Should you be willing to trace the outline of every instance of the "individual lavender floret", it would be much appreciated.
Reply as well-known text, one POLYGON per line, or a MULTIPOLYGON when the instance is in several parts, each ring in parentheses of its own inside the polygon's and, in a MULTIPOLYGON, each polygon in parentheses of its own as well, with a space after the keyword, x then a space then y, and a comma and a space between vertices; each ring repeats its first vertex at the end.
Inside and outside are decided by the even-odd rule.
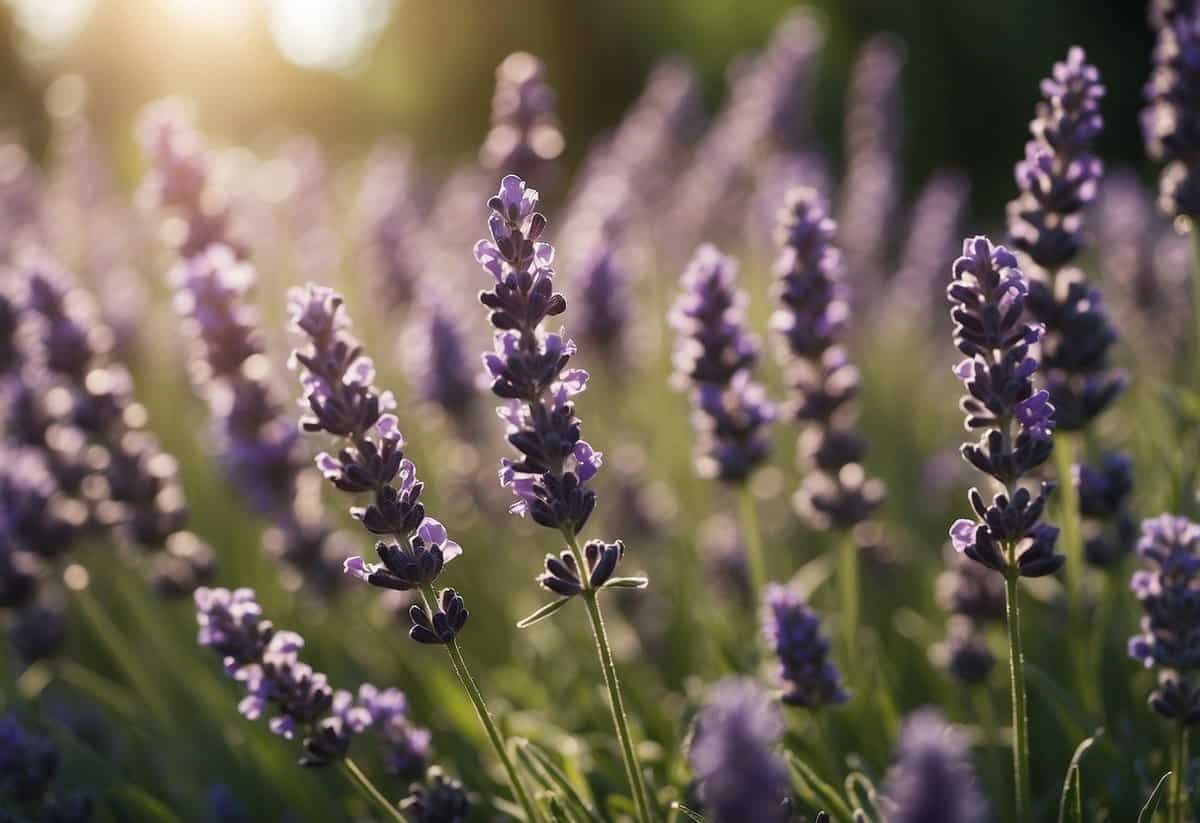
MULTIPOLYGON (((381 564, 372 564, 357 556, 344 562, 344 572, 380 587, 404 591, 418 589, 428 595, 445 565, 463 552, 441 523, 426 515, 414 464, 403 456, 404 441, 395 416, 384 412, 395 405, 393 396, 374 387, 375 368, 371 359, 363 355, 362 345, 350 334, 341 296, 326 287, 313 284, 288 291, 289 311, 293 328, 304 337, 304 346, 294 351, 291 359, 305 393, 302 402, 309 412, 299 423, 305 432, 324 432, 347 442, 336 456, 323 452, 315 460, 326 479, 339 489, 352 494, 371 493, 368 506, 351 508, 351 513, 372 534, 386 538, 375 545, 381 564)), ((440 610, 431 615, 424 606, 414 604, 409 612, 414 622, 411 637, 422 643, 450 642, 466 622, 467 613, 454 589, 445 589, 440 596, 440 610)))
POLYGON ((53 823, 84 823, 93 817, 94 800, 89 792, 81 792, 65 795, 58 792, 53 787, 59 768, 59 752, 51 739, 30 734, 13 714, 0 717, 0 816, 11 821, 38 820, 53 823))
POLYGON ((197 356, 193 368, 194 381, 211 405, 215 419, 216 449, 227 473, 254 509, 270 518, 276 530, 268 542, 305 582, 319 591, 328 590, 340 577, 340 560, 332 556, 335 541, 321 523, 298 507, 297 496, 303 473, 295 423, 286 416, 272 384, 258 327, 258 315, 244 297, 256 277, 253 268, 224 246, 216 246, 178 263, 171 274, 177 311, 188 319, 197 342, 197 356))
POLYGON ((414 725, 409 716, 409 705, 406 695, 397 688, 380 689, 369 683, 364 683, 359 688, 356 700, 348 691, 340 690, 334 694, 333 710, 357 733, 370 728, 379 738, 383 746, 383 761, 389 774, 402 779, 417 779, 429 764, 431 736, 429 730, 414 725))
POLYGON ((595 493, 587 485, 601 467, 602 455, 581 437, 581 422, 575 415, 574 397, 586 389, 588 372, 567 366, 577 347, 564 333, 547 333, 541 326, 545 319, 565 312, 566 300, 553 289, 553 246, 540 241, 547 219, 536 210, 539 193, 511 174, 502 179, 499 193, 489 201, 491 240, 481 240, 475 247, 476 260, 495 279, 492 289, 480 293, 480 301, 491 310, 490 321, 496 329, 494 352, 483 355, 493 393, 505 402, 497 411, 506 424, 508 442, 520 452, 519 460, 503 459, 499 480, 519 498, 510 511, 529 516, 542 526, 578 534, 595 508, 595 493))
POLYGON ((1194 684, 1193 675, 1200 666, 1200 561, 1200 526, 1185 518, 1164 514, 1142 522, 1142 536, 1137 546, 1137 554, 1150 565, 1133 573, 1131 587, 1145 613, 1141 621, 1141 632, 1129 639, 1129 654, 1146 667, 1159 669, 1159 686, 1150 696, 1149 703, 1160 715, 1186 725, 1200 723, 1200 689, 1194 684))
POLYGON ((1173 14, 1165 15, 1158 30, 1153 56, 1154 69, 1143 93, 1146 105, 1142 112, 1143 137, 1151 160, 1165 164, 1160 178, 1159 207, 1167 216, 1195 218, 1200 212, 1200 176, 1196 175, 1200 154, 1200 116, 1194 103, 1200 90, 1200 9, 1189 3, 1180 5, 1173 14))
POLYGON ((461 782, 444 774, 440 767, 430 767, 423 782, 413 783, 410 787, 410 795, 400 802, 401 811, 410 823, 466 823, 470 810, 470 803, 466 790, 461 782))
POLYGON ((798 511, 819 527, 851 528, 867 519, 884 500, 882 483, 867 477, 861 466, 868 445, 854 428, 855 411, 851 402, 858 391, 858 374, 840 343, 845 333, 849 314, 839 249, 832 244, 836 226, 826 213, 818 193, 812 188, 791 189, 780 217, 776 296, 780 306, 772 316, 772 327, 780 336, 793 400, 789 414, 805 426, 800 439, 800 453, 810 469, 794 500, 798 511))
POLYGON ((1105 93, 1097 68, 1087 63, 1083 49, 1072 47, 1065 62, 1055 63, 1051 77, 1042 81, 1043 100, 1038 103, 1037 115, 1030 125, 1033 138, 1026 146, 1025 159, 1016 165, 1016 181, 1022 193, 1009 204, 1009 231, 1017 248, 1026 253, 1042 268, 1054 271, 1073 259, 1080 246, 1080 212, 1094 197, 1102 171, 1101 162, 1090 151, 1103 126, 1098 103, 1105 93))
POLYGON ((789 780, 786 766, 776 749, 784 732, 783 718, 767 693, 752 680, 732 678, 722 681, 715 686, 696 720, 688 758, 708 820, 714 823, 741 823, 745 821, 785 821, 781 805, 789 793, 789 780))
POLYGON ((1051 456, 1054 409, 1045 390, 1035 391, 1032 378, 1039 365, 1029 349, 1041 339, 1042 329, 1021 320, 1028 286, 1014 256, 1002 246, 993 246, 987 238, 981 236, 965 240, 963 255, 953 265, 954 280, 948 288, 956 347, 967 357, 953 369, 969 391, 961 402, 968 430, 985 429, 978 443, 963 445, 963 457, 978 470, 993 477, 1007 489, 987 504, 977 488, 968 495, 979 521, 957 520, 949 532, 954 549, 994 570, 1033 577, 1054 574, 1065 560, 1054 552, 1058 529, 1039 522, 1046 501, 1046 488, 1036 496, 1016 485, 1051 456))
POLYGON ((785 689, 781 699, 785 704, 815 709, 830 704, 844 703, 849 696, 842 687, 840 674, 829 657, 830 645, 828 639, 821 635, 819 618, 796 593, 781 585, 773 584, 766 588, 764 595, 765 607, 763 622, 763 634, 780 664, 780 677, 784 681, 785 689))
POLYGON ((991 818, 970 760, 969 744, 964 734, 949 724, 936 709, 925 708, 917 711, 907 717, 900 733, 896 763, 889 772, 883 792, 886 802, 888 823, 984 823, 991 818))
POLYGON ((1103 455, 1098 466, 1077 463, 1073 472, 1073 484, 1079 496, 1080 513, 1088 530, 1084 543, 1084 556, 1088 563, 1101 568, 1109 567, 1123 559, 1136 539, 1136 528, 1133 517, 1128 510, 1127 504, 1133 490, 1133 466, 1129 456, 1121 453, 1108 453, 1103 455))
POLYGON ((481 150, 481 164, 490 171, 516 175, 524 179, 531 179, 544 187, 553 184, 558 174, 556 162, 566 144, 555 112, 555 94, 546 81, 546 69, 542 61, 527 52, 517 52, 508 56, 496 69, 496 86, 492 102, 491 127, 481 150))
POLYGON ((674 358, 677 380, 692 387, 694 410, 692 422, 699 435, 696 451, 696 468, 702 477, 714 477, 728 483, 742 483, 769 456, 770 446, 766 428, 776 415, 761 386, 751 381, 751 371, 758 357, 758 344, 744 329, 745 293, 736 289, 736 261, 721 254, 713 245, 701 245, 681 277, 681 292, 669 318, 678 335, 674 358))

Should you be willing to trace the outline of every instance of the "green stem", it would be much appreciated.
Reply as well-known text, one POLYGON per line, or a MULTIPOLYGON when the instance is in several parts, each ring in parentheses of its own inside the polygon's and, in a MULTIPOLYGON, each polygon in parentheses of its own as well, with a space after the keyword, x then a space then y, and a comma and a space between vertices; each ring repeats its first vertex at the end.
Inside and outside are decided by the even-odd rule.
POLYGON ((748 483, 744 483, 739 490, 739 513, 741 524, 742 535, 750 581, 752 602, 757 606, 767 579, 764 553, 758 523, 754 499, 748 483))
MULTIPOLYGON (((587 609, 605 681, 609 694, 611 711, 616 732, 621 749, 626 773, 637 812, 637 820, 650 823, 655 819, 651 814, 652 802, 649 797, 637 759, 628 725, 628 720, 613 658, 596 592, 584 574, 585 588, 582 595, 587 609)), ((582 570, 587 568, 584 556, 573 533, 567 531, 563 533, 567 539, 578 566, 582 570)))
MULTIPOLYGON (((1087 635, 1084 614, 1084 579, 1086 570, 1083 552, 1082 528, 1078 494, 1074 484, 1073 469, 1076 458, 1076 437, 1064 431, 1055 437, 1053 453, 1058 481, 1059 516, 1061 529, 1059 542, 1066 558, 1065 569, 1067 596, 1067 623, 1070 637, 1082 637, 1087 635)), ((1089 651, 1086 643, 1072 644, 1070 653, 1077 680, 1081 685, 1085 704, 1093 712, 1099 709, 1099 693, 1094 677, 1089 676, 1090 669, 1087 658, 1089 651)))
POLYGON ((1019 576, 1016 568, 1014 547, 1010 546, 1008 552, 1010 556, 1009 568, 1006 572, 1006 602, 1012 707, 1012 725, 1016 822, 1030 821, 1030 802, 1028 732, 1023 653, 1019 606, 1019 576))
MULTIPOLYGON (((445 645, 454 671, 471 700, 493 748, 503 767, 511 787, 517 800, 524 812, 528 823, 536 823, 540 818, 532 801, 519 777, 506 748, 504 739, 487 707, 484 697, 469 669, 456 640, 452 639, 445 645)), ((437 600, 436 595, 431 585, 427 585, 422 588, 422 593, 426 600, 426 607, 432 609, 437 600)))
POLYGON ((1192 279, 1191 285, 1193 318, 1192 360, 1191 366, 1193 370, 1194 388, 1200 388, 1200 225, 1195 221, 1191 221, 1188 228, 1191 247, 1191 257, 1192 279))
POLYGON ((395 805, 388 800, 383 794, 370 780, 350 757, 346 756, 342 761, 342 765, 355 785, 365 797, 386 812, 390 819, 399 823, 406 823, 406 818, 395 805))
POLYGON ((838 567, 838 582, 840 598, 840 608, 843 622, 842 631, 847 649, 846 667, 852 673, 858 658, 858 648, 856 634, 859 621, 859 550, 858 545, 852 534, 845 534, 839 546, 838 567))
POLYGON ((1188 760, 1188 741, 1187 726, 1181 722, 1177 724, 1177 737, 1175 749, 1176 760, 1172 786, 1171 819, 1172 823, 1187 823, 1188 817, 1186 812, 1187 802, 1186 776, 1188 760))

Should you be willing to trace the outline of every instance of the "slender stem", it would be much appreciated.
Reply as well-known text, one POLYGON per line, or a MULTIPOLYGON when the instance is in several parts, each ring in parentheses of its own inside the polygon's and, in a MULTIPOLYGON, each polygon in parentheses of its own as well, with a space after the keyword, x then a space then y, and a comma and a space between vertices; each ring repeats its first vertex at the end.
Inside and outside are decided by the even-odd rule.
POLYGON ((1191 249, 1191 260, 1192 276, 1191 281, 1193 337, 1192 342, 1192 360, 1191 364, 1193 372, 1194 388, 1200 388, 1200 225, 1195 221, 1191 221, 1188 227, 1191 249))
POLYGON ((1188 757, 1188 739, 1187 726, 1180 721, 1177 725, 1177 736, 1175 748, 1176 760, 1172 784, 1173 793, 1171 805, 1170 818, 1173 823, 1187 823, 1188 819, 1187 808, 1187 790, 1186 786, 1188 757))
MULTIPOLYGON (((535 823, 540 820, 534 805, 518 775, 506 748, 504 739, 487 707, 484 697, 469 669, 456 640, 452 639, 445 645, 454 671, 471 700, 493 748, 502 765, 517 800, 523 810, 529 823, 535 823)), ((432 586, 428 585, 421 589, 428 607, 437 602, 432 586)))
POLYGON ((751 588, 752 603, 758 604, 767 579, 764 554, 754 499, 748 483, 743 483, 738 492, 741 527, 751 588))
MULTIPOLYGON (((650 823, 655 819, 651 814, 653 804, 649 797, 637 759, 628 725, 627 716, 614 662, 596 592, 590 585, 585 574, 584 579, 586 587, 582 594, 586 605, 610 701, 610 706, 616 732, 621 748, 626 773, 637 812, 637 820, 650 823)), ((564 531, 578 567, 582 570, 588 567, 575 535, 564 531)))
POLYGON ((1028 732, 1023 653, 1019 606, 1019 578, 1014 559, 1015 549, 1010 546, 1008 551, 1010 555, 1009 569, 1006 573, 1006 603, 1012 700, 1012 724, 1016 822, 1030 821, 1030 802, 1028 732))
POLYGON ((399 823, 406 823, 406 818, 395 805, 386 798, 383 794, 370 780, 350 757, 346 756, 342 761, 342 765, 356 786, 364 796, 385 811, 390 819, 399 823))
MULTIPOLYGON (((1055 437, 1053 453, 1058 481, 1059 516, 1061 529, 1059 542, 1066 558, 1065 571, 1067 594, 1067 623, 1070 636, 1081 637, 1086 635, 1083 582, 1086 570, 1083 553, 1082 529, 1078 495, 1073 478, 1077 439, 1070 433, 1062 432, 1055 437)), ((1089 676, 1090 669, 1087 658, 1089 650, 1086 643, 1071 644, 1070 652, 1077 680, 1081 685, 1085 704, 1094 712, 1099 706, 1099 693, 1094 677, 1089 676)))
POLYGON ((858 647, 856 635, 859 621, 859 550, 857 542, 850 533, 846 533, 839 546, 838 567, 838 582, 842 623, 842 633, 847 648, 846 667, 852 674, 858 658, 858 647))

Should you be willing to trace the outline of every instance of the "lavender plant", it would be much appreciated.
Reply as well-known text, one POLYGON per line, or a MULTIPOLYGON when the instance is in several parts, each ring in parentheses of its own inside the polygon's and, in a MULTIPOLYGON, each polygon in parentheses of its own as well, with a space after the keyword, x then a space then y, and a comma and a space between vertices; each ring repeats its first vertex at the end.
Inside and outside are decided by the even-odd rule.
POLYGON ((394 406, 393 396, 374 387, 375 367, 349 330, 341 296, 326 287, 311 285, 288 292, 289 312, 293 328, 303 336, 304 346, 293 352, 291 363, 299 374, 308 413, 299 423, 305 432, 328 434, 346 443, 336 456, 322 452, 316 462, 326 479, 344 493, 372 495, 370 504, 350 510, 368 532, 381 538, 375 548, 380 561, 377 565, 356 556, 344 560, 344 572, 383 589, 420 592, 421 603, 410 606, 411 638, 419 643, 445 646, 454 670, 469 695, 517 799, 530 822, 538 820, 533 804, 518 776, 501 735, 456 641, 469 616, 463 597, 453 588, 433 588, 445 565, 463 553, 440 522, 426 515, 421 495, 425 485, 417 478, 415 465, 403 455, 404 442, 396 417, 386 411, 394 406))
POLYGON ((11 713, 0 717, 0 806, 5 816, 14 821, 41 820, 57 823, 86 823, 94 818, 95 798, 90 791, 63 792, 54 784, 64 782, 59 778, 60 756, 58 748, 52 740, 33 734, 11 713))
POLYGON ((1051 456, 1055 409, 1045 389, 1035 390, 1032 378, 1039 368, 1030 348, 1042 338, 1043 327, 1022 320, 1029 284, 1014 255, 1002 246, 995 246, 984 236, 964 240, 963 256, 954 262, 952 281, 948 289, 956 346, 965 357, 953 370, 968 390, 961 403, 968 430, 984 430, 978 443, 962 445, 963 459, 1005 488, 988 503, 975 487, 968 496, 978 520, 958 519, 949 530, 954 549, 1005 577, 1012 703, 1014 772, 1017 820, 1029 820, 1030 804, 1028 733, 1019 598, 1019 578, 1052 575, 1061 568, 1065 559, 1054 551, 1059 530, 1040 521, 1048 491, 1045 485, 1036 496, 1020 484, 1051 456))
POLYGON ((578 537, 595 508, 596 494, 588 485, 601 466, 602 455, 582 438, 582 424, 575 414, 574 398, 586 388, 588 372, 568 366, 577 348, 570 338, 544 330, 543 321, 566 312, 566 298, 554 291, 553 246, 541 240, 548 221, 537 209, 539 194, 516 175, 505 175, 497 194, 488 201, 490 238, 477 242, 474 256, 494 281, 490 290, 480 292, 480 300, 490 311, 490 324, 496 329, 494 351, 483 355, 493 393, 503 401, 497 411, 506 425, 508 443, 518 452, 517 459, 503 458, 499 481, 518 497, 509 510, 561 534, 568 546, 557 555, 547 555, 540 585, 560 597, 520 623, 525 627, 556 612, 576 596, 582 596, 589 615, 637 817, 648 823, 654 816, 634 750, 614 662, 597 595, 602 588, 645 588, 646 578, 613 576, 626 551, 623 541, 590 540, 581 549, 578 537))
MULTIPOLYGON (((796 509, 814 528, 850 531, 864 523, 885 499, 882 482, 868 477, 861 464, 868 446, 856 429, 853 400, 858 390, 859 375, 841 344, 851 312, 842 275, 842 256, 832 240, 837 230, 814 188, 792 189, 780 214, 776 296, 779 306, 772 318, 772 328, 781 336, 781 356, 787 366, 791 400, 788 414, 803 427, 797 447, 808 473, 793 500, 796 509)), ((853 658, 857 657, 855 634, 858 621, 858 542, 852 533, 842 538, 839 573, 845 636, 853 658)))
POLYGON ((773 584, 766 588, 763 630, 766 639, 780 663, 780 677, 786 684, 781 699, 785 704, 815 709, 825 705, 843 703, 849 698, 842 686, 840 675, 833 663, 828 659, 830 642, 821 635, 819 618, 796 593, 781 585, 773 584))
POLYGON ((758 358, 759 344, 744 327, 745 293, 736 289, 736 261, 721 254, 713 245, 702 245, 680 278, 681 292, 669 317, 677 335, 674 357, 676 383, 691 387, 692 424, 698 435, 695 453, 696 470, 702 477, 717 479, 736 488, 740 497, 743 534, 753 596, 756 602, 768 578, 756 521, 753 498, 748 483, 751 473, 767 459, 771 448, 766 429, 776 414, 762 387, 751 380, 752 369, 758 358))
POLYGON ((492 103, 491 127, 481 149, 480 160, 482 166, 492 172, 511 172, 545 186, 557 184, 560 173, 556 163, 566 144, 555 111, 555 94, 547 82, 545 66, 541 60, 527 52, 517 52, 508 56, 496 69, 496 85, 492 103))
POLYGON ((919 823, 936 820, 945 823, 985 823, 990 816, 969 758, 969 747, 964 733, 948 724, 937 709, 925 708, 915 712, 906 719, 900 735, 896 763, 890 771, 884 791, 887 823, 919 823))
POLYGON ((1195 650, 1195 639, 1200 629, 1200 609, 1196 601, 1200 568, 1200 526, 1184 518, 1164 514, 1143 522, 1136 554, 1150 566, 1133 572, 1131 587, 1144 612, 1139 633, 1129 639, 1129 655, 1148 668, 1158 668, 1158 685, 1149 698, 1149 704, 1161 716, 1174 723, 1176 732, 1175 759, 1171 809, 1173 821, 1186 819, 1188 740, 1190 728, 1200 722, 1200 687, 1194 683, 1195 671, 1200 668, 1200 659, 1195 650))

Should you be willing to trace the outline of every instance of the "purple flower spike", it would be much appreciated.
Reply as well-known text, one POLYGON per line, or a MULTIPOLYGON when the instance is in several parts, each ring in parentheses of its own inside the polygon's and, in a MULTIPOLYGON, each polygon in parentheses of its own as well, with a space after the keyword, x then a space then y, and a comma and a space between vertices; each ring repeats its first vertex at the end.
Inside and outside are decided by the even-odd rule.
POLYGON ((1148 154, 1153 161, 1165 163, 1160 179, 1159 206, 1167 216, 1196 218, 1200 213, 1200 176, 1196 159, 1200 143, 1200 124, 1194 101, 1200 88, 1200 8, 1195 3, 1172 3, 1172 13, 1162 15, 1153 54, 1153 71, 1143 93, 1147 105, 1142 112, 1142 128, 1148 154))
POLYGON ((773 584, 766 588, 764 595, 765 605, 763 632, 773 651, 779 660, 781 677, 786 686, 782 699, 786 704, 814 709, 830 704, 844 703, 848 697, 841 684, 841 677, 829 656, 830 643, 820 632, 820 620, 799 596, 784 586, 773 584))
POLYGON ((517 52, 508 56, 496 70, 496 86, 492 104, 491 128, 482 147, 480 160, 483 166, 491 171, 508 173, 546 185, 554 184, 558 175, 557 160, 566 145, 555 111, 555 95, 545 79, 546 70, 541 60, 526 52, 517 52))
POLYGON ((677 382, 691 387, 694 427, 699 435, 695 460, 698 474, 730 483, 743 483, 770 453, 767 426, 776 416, 761 387, 751 381, 751 373, 758 356, 759 345, 744 329, 745 293, 736 289, 736 261, 721 254, 713 245, 699 247, 680 279, 681 291, 669 318, 677 333, 674 359, 677 382))
POLYGON ((971 764, 969 742, 961 731, 948 724, 937 710, 925 708, 913 713, 907 718, 901 731, 896 763, 889 772, 883 792, 888 823, 924 823, 935 820, 944 823, 985 823, 991 818, 978 781, 971 764))

